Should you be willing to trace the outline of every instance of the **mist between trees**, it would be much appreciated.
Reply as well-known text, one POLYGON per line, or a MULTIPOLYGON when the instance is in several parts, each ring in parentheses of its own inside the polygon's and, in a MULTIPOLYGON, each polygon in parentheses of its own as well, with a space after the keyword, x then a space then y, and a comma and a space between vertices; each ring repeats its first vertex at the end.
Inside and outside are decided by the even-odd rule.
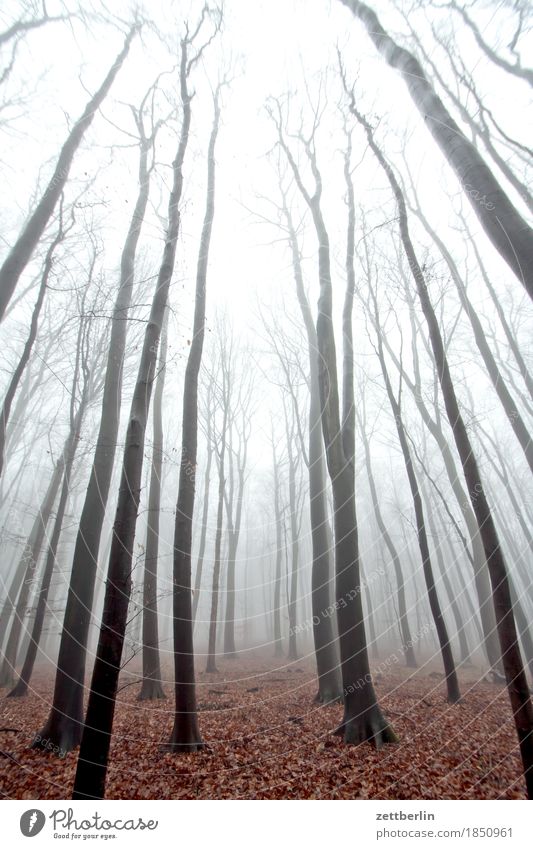
POLYGON ((531 9, 521 0, 464 5, 403 0, 246 3, 130 4, 81 6, 74 0, 11 0, 0 11, 0 127, 5 191, 0 209, 0 332, 4 340, 0 423, 1 641, 0 680, 8 711, 45 691, 28 743, 36 752, 78 756, 72 798, 104 798, 116 721, 126 698, 167 714, 153 753, 200 753, 206 746, 202 704, 212 685, 283 673, 313 682, 312 709, 332 712, 332 731, 345 745, 405 746, 380 689, 382 680, 397 694, 412 681, 434 688, 451 713, 486 684, 509 693, 508 714, 522 762, 516 793, 533 794, 533 581, 531 311, 533 288, 532 202, 526 117, 533 72, 524 65, 531 39, 531 9))

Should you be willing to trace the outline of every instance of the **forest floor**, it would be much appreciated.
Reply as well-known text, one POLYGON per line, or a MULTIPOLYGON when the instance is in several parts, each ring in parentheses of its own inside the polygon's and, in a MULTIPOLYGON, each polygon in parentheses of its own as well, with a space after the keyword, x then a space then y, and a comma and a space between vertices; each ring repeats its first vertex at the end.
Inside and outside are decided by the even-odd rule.
MULTIPOLYGON (((376 676, 376 689, 384 710, 399 737, 399 742, 377 751, 369 745, 348 746, 332 733, 343 715, 341 705, 322 707, 312 703, 316 688, 312 666, 305 661, 279 663, 248 653, 246 659, 218 660, 218 674, 198 673, 198 693, 201 731, 207 748, 195 754, 172 754, 160 752, 160 744, 168 739, 172 725, 172 687, 167 687, 167 699, 156 702, 138 702, 138 685, 126 687, 119 693, 106 793, 109 799, 472 799, 513 799, 525 797, 513 721, 505 688, 479 679, 483 673, 471 667, 460 672, 463 699, 459 705, 447 705, 441 674, 425 669, 412 674, 398 668, 376 676)), ((31 692, 25 699, 0 699, 0 792, 5 799, 69 799, 73 783, 77 751, 62 759, 27 747, 47 716, 53 687, 53 672, 38 671, 31 692)))

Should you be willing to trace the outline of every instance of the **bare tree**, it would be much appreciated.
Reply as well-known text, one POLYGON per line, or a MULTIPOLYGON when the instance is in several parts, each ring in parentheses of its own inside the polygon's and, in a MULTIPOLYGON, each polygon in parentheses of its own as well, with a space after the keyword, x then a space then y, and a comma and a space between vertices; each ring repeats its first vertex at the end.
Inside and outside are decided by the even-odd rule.
MULTIPOLYGON (((172 751, 194 751, 200 749, 203 745, 197 721, 195 684, 191 574, 192 525, 195 494, 195 478, 197 462, 198 410, 198 377, 201 364, 205 331, 207 274, 211 236, 215 210, 215 151, 220 119, 219 86, 214 97, 214 115, 207 155, 207 197, 200 242, 197 267, 193 335, 186 370, 183 397, 182 436, 182 451, 174 537, 173 615, 175 682, 175 709, 174 724, 167 748, 172 751)), ((221 15, 218 19, 217 30, 221 23, 221 15)))
MULTIPOLYGON (((284 136, 281 109, 279 102, 271 112, 277 130, 278 142, 286 157, 298 188, 311 213, 317 236, 320 292, 316 333, 319 356, 318 378, 320 391, 321 417, 328 470, 332 485, 334 506, 336 583, 335 589, 344 701, 344 716, 338 732, 348 744, 370 741, 378 748, 384 744, 396 741, 396 736, 380 709, 370 673, 360 585, 358 533, 355 506, 355 483, 352 446, 353 432, 348 431, 350 420, 340 413, 335 340, 332 313, 332 292, 329 237, 321 209, 322 180, 317 164, 314 139, 318 118, 316 114, 310 137, 298 135, 313 175, 314 187, 312 194, 306 189, 296 162, 284 136)), ((350 408, 354 394, 344 399, 344 411, 350 408)), ((343 332, 346 327, 346 319, 343 323, 343 332)))
POLYGON ((406 665, 411 668, 417 667, 407 612, 405 592, 405 582, 400 557, 385 523, 380 506, 380 501, 377 491, 372 466, 369 440, 366 431, 364 398, 361 404, 361 412, 356 411, 356 419, 359 425, 359 430, 364 449, 366 468, 374 514, 378 528, 392 560, 396 581, 398 608, 398 615, 402 644, 406 665))
POLYGON ((39 241, 44 232, 67 182, 71 166, 76 152, 86 132, 109 91, 128 54, 132 40, 140 28, 136 22, 127 34, 124 45, 100 87, 88 102, 82 115, 74 125, 61 149, 53 174, 46 188, 0 268, 0 322, 19 280, 32 256, 39 241))
POLYGON ((390 184, 398 208, 400 235, 427 325, 435 362, 446 410, 462 465, 472 507, 477 519, 484 548, 492 586, 497 626, 508 690, 519 743, 528 795, 533 797, 533 706, 519 648, 506 563, 471 443, 458 403, 438 322, 430 300, 424 273, 419 263, 410 237, 406 203, 401 187, 390 165, 375 142, 372 128, 366 119, 356 110, 353 92, 350 98, 350 109, 364 128, 368 144, 384 171, 390 184))
POLYGON ((416 206, 413 210, 440 252, 445 261, 455 285, 462 305, 472 327, 474 338, 491 382, 504 410, 510 425, 522 449, 530 469, 533 473, 533 444, 529 431, 501 372, 489 345, 482 325, 475 308, 468 296, 467 290, 456 263, 446 245, 428 221, 421 210, 415 192, 416 206))
POLYGON ((73 562, 58 658, 53 702, 49 717, 34 744, 37 748, 42 740, 49 740, 62 751, 68 751, 77 746, 81 739, 83 715, 83 694, 88 634, 92 608, 100 542, 113 469, 118 432, 122 393, 123 363, 126 346, 127 323, 134 283, 136 252, 148 201, 150 181, 153 164, 149 162, 158 126, 152 122, 150 133, 145 128, 143 113, 151 93, 151 88, 142 100, 139 110, 133 112, 139 136, 138 194, 121 255, 120 275, 111 321, 111 328, 99 428, 89 481, 80 517, 73 557, 73 562))
POLYGON ((72 221, 68 227, 64 227, 63 216, 63 205, 61 201, 58 219, 58 229, 46 253, 37 297, 33 309, 29 332, 20 358, 9 383, 0 413, 0 475, 2 474, 4 463, 6 436, 12 404, 18 389, 23 374, 31 355, 32 349, 37 336, 39 319, 52 270, 55 251, 64 240, 68 232, 74 224, 74 219, 72 211, 72 221))
POLYGON ((422 115, 429 130, 456 174, 487 236, 533 299, 533 234, 531 229, 513 205, 474 145, 467 138, 444 106, 414 55, 396 43, 383 27, 375 13, 368 5, 357 0, 340 0, 364 25, 373 43, 389 64, 400 71, 415 105, 422 115))
POLYGON ((71 484, 72 471, 80 438, 80 434, 87 408, 102 388, 102 373, 98 366, 102 356, 102 340, 91 353, 90 327, 88 317, 82 313, 78 334, 69 416, 69 433, 63 453, 64 470, 62 486, 39 589, 37 595, 37 605, 29 642, 21 672, 16 685, 7 695, 11 697, 25 697, 32 674, 41 637, 52 576, 56 564, 57 550, 62 530, 71 484))
POLYGON ((382 339, 385 331, 380 325, 380 321, 376 294, 369 278, 368 285, 374 313, 377 332, 377 347, 376 352, 380 363, 387 394, 393 415, 407 475, 414 509, 417 535, 429 603, 436 629, 446 678, 448 702, 453 703, 460 701, 460 692, 452 650, 447 628, 442 612, 435 583, 434 573, 430 553, 423 503, 403 420, 401 406, 401 384, 398 398, 395 396, 389 376, 384 354, 382 339))
POLYGON ((318 682, 317 701, 324 704, 341 699, 342 690, 338 650, 331 617, 323 615, 323 611, 328 610, 331 602, 330 588, 333 578, 326 492, 324 450, 322 438, 320 401, 318 381, 318 345, 313 317, 305 289, 298 238, 286 194, 282 188, 283 206, 282 210, 285 219, 287 236, 291 253, 293 274, 298 302, 307 338, 309 366, 309 428, 307 458, 305 449, 302 444, 302 453, 308 465, 311 530, 313 551, 312 589, 313 630, 318 682))
POLYGON ((230 411, 229 434, 229 448, 228 459, 229 485, 224 488, 228 541, 226 600, 224 630, 224 654, 228 659, 236 656, 235 635, 236 560, 241 530, 245 486, 247 474, 248 446, 251 433, 251 421, 253 410, 251 406, 253 384, 246 377, 243 363, 242 373, 245 377, 241 379, 236 403, 230 411))
POLYGON ((177 153, 172 165, 173 180, 168 207, 168 223, 162 259, 145 334, 126 436, 122 471, 109 564, 103 615, 73 793, 73 798, 102 798, 104 794, 111 735, 131 586, 131 565, 141 481, 146 424, 154 378, 158 346, 175 260, 181 218, 180 207, 183 185, 183 166, 190 133, 192 97, 188 88, 189 78, 211 38, 198 48, 194 46, 210 9, 204 7, 198 23, 192 33, 186 23, 185 35, 181 40, 180 71, 180 94, 182 110, 182 121, 177 153))
POLYGON ((162 411, 168 341, 168 323, 169 311, 167 306, 162 327, 157 376, 154 395, 153 410, 153 425, 152 458, 148 504, 143 583, 142 636, 143 668, 143 680, 139 700, 166 698, 162 684, 159 647, 158 606, 157 600, 158 586, 159 524, 163 459, 163 434, 162 411))
MULTIPOLYGON (((472 33, 478 46, 493 63, 507 72, 527 82, 533 87, 533 69, 525 68, 521 65, 519 56, 516 56, 516 60, 514 64, 509 62, 497 53, 487 42, 482 35, 480 29, 466 11, 466 9, 453 1, 446 5, 459 14, 463 21, 472 33)), ((522 14, 520 9, 519 20, 519 24, 515 32, 512 43, 513 49, 515 48, 519 37, 522 31, 523 19, 522 14)))
POLYGON ((200 597, 203 569, 207 539, 207 527, 209 512, 209 501, 210 481, 213 453, 211 414, 212 385, 210 380, 208 384, 203 418, 205 423, 206 447, 207 456, 204 475, 203 502, 200 539, 196 565, 195 578, 193 597, 193 621, 195 621, 200 597))
POLYGON ((211 605, 209 625, 208 650, 206 665, 206 672, 217 672, 216 659, 217 625, 219 598, 219 590, 221 563, 221 553, 223 526, 225 478, 225 471, 228 425, 228 420, 230 413, 232 374, 233 339, 222 338, 220 342, 220 384, 217 389, 218 398, 216 402, 222 409, 222 419, 219 433, 214 433, 214 441, 216 459, 218 471, 218 497, 213 569, 211 595, 211 605))

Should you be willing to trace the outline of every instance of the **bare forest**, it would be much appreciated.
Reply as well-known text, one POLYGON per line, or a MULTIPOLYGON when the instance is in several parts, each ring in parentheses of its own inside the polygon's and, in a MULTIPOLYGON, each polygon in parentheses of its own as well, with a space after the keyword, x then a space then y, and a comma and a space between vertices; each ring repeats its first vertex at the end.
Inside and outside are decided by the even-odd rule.
POLYGON ((533 202, 531 124, 533 10, 525 0, 156 0, 5 0, 0 7, 0 341, 0 791, 4 799, 533 799, 533 310, 533 202))

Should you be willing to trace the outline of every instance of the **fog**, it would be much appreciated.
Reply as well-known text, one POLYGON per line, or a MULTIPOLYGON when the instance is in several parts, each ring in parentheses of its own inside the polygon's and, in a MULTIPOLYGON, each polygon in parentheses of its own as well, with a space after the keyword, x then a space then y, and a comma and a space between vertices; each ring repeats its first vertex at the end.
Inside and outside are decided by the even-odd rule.
MULTIPOLYGON (((79 4, 74 0, 7 0, 0 12, 0 160, 4 190, 0 207, 0 333, 3 340, 0 496, 1 700, 18 728, 17 758, 44 751, 76 755, 76 772, 63 779, 58 758, 54 782, 72 798, 189 798, 190 787, 133 791, 118 751, 130 713, 140 724, 131 731, 148 761, 161 744, 170 758, 222 744, 262 709, 264 737, 285 752, 304 720, 339 746, 372 745, 410 761, 418 745, 406 733, 408 718, 427 736, 450 721, 475 752, 461 760, 461 785, 473 798, 522 798, 533 791, 531 676, 533 672, 531 365, 533 258, 529 135, 531 12, 526 3, 485 0, 468 5, 378 0, 371 8, 354 0, 199 3, 79 4), (485 756, 474 741, 486 722, 496 763, 482 787, 468 773, 485 756)), ((248 774, 241 779, 248 798, 310 798, 306 783, 284 786, 260 792, 248 774)), ((382 798, 423 798, 424 789, 401 784, 382 798)), ((20 779, 8 774, 5 795, 20 799, 20 779)), ((435 798, 467 798, 445 781, 435 798)), ((430 771, 447 743, 441 741, 423 760, 430 771)), ((352 798, 356 791, 348 786, 330 798, 352 798)), ((50 792, 36 782, 33 799, 50 792)), ((228 797, 215 789, 199 797, 228 797)))

